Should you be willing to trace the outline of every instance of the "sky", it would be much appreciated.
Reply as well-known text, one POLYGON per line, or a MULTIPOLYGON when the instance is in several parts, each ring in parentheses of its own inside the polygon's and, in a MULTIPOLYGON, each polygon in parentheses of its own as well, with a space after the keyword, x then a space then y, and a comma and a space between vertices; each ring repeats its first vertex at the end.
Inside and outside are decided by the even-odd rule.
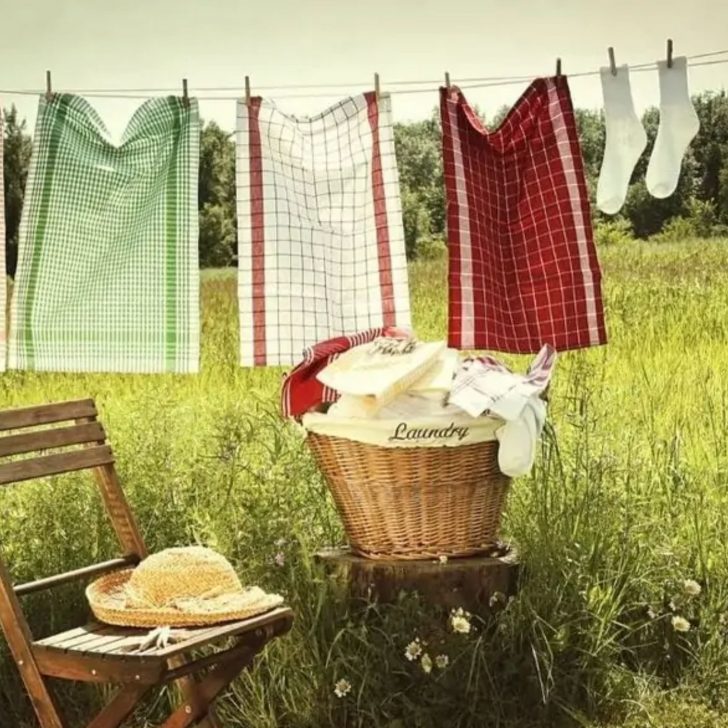
MULTIPOLYGON (((614 46, 617 63, 640 64, 664 58, 666 38, 673 38, 676 57, 728 49, 728 2, 724 0, 601 0, 259 0, 0 0, 0 105, 16 104, 32 126, 38 97, 9 95, 7 91, 44 89, 46 68, 51 70, 54 90, 163 88, 181 94, 182 78, 187 77, 191 95, 212 95, 199 87, 235 87, 218 95, 242 95, 245 75, 250 76, 252 91, 275 99, 290 114, 313 114, 344 96, 373 88, 373 73, 379 72, 382 91, 398 91, 389 81, 442 79, 447 70, 453 83, 466 78, 551 75, 560 56, 564 74, 595 70, 608 63, 607 46, 614 46), (341 84, 339 89, 267 90, 274 85, 341 84), (300 93, 332 94, 325 98, 281 98, 300 93)), ((398 122, 428 117, 437 103, 436 82, 418 94, 393 94, 393 115, 398 122)), ((511 85, 465 91, 468 98, 488 115, 516 101, 528 81, 511 85)), ((141 99, 93 99, 95 105, 116 141, 141 99)), ((691 93, 728 87, 727 64, 691 68, 689 75, 691 93)), ((660 103, 656 72, 632 73, 633 97, 638 110, 660 103)), ((570 81, 575 106, 601 107, 600 79, 593 76, 570 81)), ((232 131, 235 117, 234 100, 200 100, 201 115, 232 131)))

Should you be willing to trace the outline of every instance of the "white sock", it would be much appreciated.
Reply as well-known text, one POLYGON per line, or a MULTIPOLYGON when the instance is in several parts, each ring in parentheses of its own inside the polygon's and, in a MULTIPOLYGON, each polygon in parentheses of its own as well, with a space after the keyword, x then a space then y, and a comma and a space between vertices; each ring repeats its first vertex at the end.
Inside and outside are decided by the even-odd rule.
POLYGON ((666 61, 658 61, 660 90, 660 118, 658 132, 646 174, 646 184, 651 195, 657 198, 665 198, 672 194, 677 186, 683 157, 688 146, 699 130, 699 121, 689 96, 687 80, 687 62, 685 57, 673 58, 673 67, 668 69, 666 61))
POLYGON ((597 189, 597 204, 600 210, 608 214, 616 214, 624 203, 633 170, 647 144, 647 135, 635 111, 631 92, 628 65, 622 65, 617 68, 617 75, 613 75, 610 68, 600 68, 603 95, 606 131, 606 142, 597 189))

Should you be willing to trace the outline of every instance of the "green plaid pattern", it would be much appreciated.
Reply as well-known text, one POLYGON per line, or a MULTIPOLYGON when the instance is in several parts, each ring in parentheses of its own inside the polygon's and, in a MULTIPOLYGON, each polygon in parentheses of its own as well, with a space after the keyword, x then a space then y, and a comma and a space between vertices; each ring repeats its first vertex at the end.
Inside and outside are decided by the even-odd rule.
POLYGON ((200 125, 196 100, 192 99, 188 109, 178 97, 149 99, 135 112, 118 146, 111 143, 101 118, 84 99, 66 94, 40 100, 20 236, 19 262, 11 311, 9 367, 32 370, 144 372, 196 372, 199 368, 199 288, 197 194, 200 125))

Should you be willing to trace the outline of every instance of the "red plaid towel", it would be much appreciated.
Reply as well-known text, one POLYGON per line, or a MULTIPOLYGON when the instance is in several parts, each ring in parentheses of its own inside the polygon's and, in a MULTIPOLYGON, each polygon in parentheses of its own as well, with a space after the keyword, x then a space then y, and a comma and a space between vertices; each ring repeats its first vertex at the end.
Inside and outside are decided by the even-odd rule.
POLYGON ((392 327, 383 327, 372 329, 349 336, 342 336, 318 343, 304 351, 303 359, 284 379, 281 396, 281 409, 284 417, 299 417, 322 403, 332 403, 338 400, 339 394, 331 388, 327 387, 317 379, 317 374, 341 354, 349 349, 372 341, 380 336, 399 337, 409 336, 409 332, 392 327))
POLYGON ((486 130, 458 88, 441 89, 441 108, 449 241, 449 345, 462 349, 484 348, 514 353, 534 353, 546 342, 561 351, 606 343, 599 265, 593 240, 589 203, 570 95, 565 76, 534 80, 495 132, 486 130))
POLYGON ((304 348, 328 338, 380 326, 410 326, 408 281, 400 198, 389 97, 368 93, 345 99, 315 117, 296 118, 282 113, 270 100, 258 98, 237 103, 237 183, 239 292, 241 357, 243 365, 293 365, 304 348))

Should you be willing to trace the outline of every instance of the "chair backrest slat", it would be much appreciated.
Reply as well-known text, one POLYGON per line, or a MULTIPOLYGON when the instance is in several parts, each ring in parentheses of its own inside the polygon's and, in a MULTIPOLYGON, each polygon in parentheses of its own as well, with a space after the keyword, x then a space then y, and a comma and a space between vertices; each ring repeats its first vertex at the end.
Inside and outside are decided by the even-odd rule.
POLYGON ((28 432, 0 437, 0 457, 29 453, 38 450, 104 441, 106 436, 101 424, 95 421, 67 427, 28 432))
POLYGON ((97 412, 93 399, 80 400, 36 406, 0 412, 0 431, 17 429, 72 420, 77 420, 90 417, 96 417, 97 412))
POLYGON ((82 449, 14 461, 0 465, 0 485, 17 482, 107 465, 114 462, 113 454, 110 447, 106 445, 101 445, 82 449))

